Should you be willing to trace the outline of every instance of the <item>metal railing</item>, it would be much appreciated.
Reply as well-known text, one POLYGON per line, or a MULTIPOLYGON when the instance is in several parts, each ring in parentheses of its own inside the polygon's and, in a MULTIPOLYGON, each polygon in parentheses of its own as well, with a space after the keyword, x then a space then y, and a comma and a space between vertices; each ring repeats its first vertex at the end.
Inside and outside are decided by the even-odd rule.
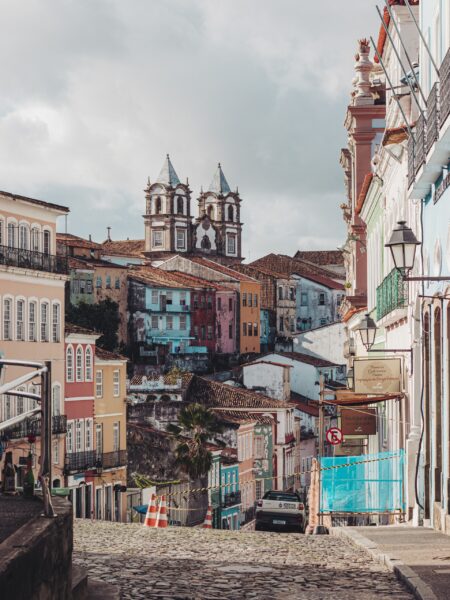
POLYGON ((427 128, 426 151, 428 153, 434 143, 438 139, 439 133, 439 82, 435 82, 430 92, 427 102, 427 128))
POLYGON ((408 186, 411 186, 414 182, 415 178, 414 157, 415 142, 414 138, 411 134, 408 139, 407 145, 408 165, 408 171, 407 175, 408 179, 408 186))
POLYGON ((241 503, 241 493, 242 492, 238 491, 236 492, 232 492, 228 494, 225 494, 222 500, 221 505, 224 507, 229 507, 241 503))
POLYGON ((450 48, 446 54, 440 68, 440 125, 442 125, 450 114, 450 48))
POLYGON ((250 522, 250 521, 254 520, 255 516, 255 507, 253 506, 242 512, 243 518, 243 520, 241 524, 245 524, 250 522))
POLYGON ((67 474, 71 472, 79 472, 94 469, 96 466, 97 455, 95 451, 91 450, 91 451, 74 452, 65 455, 64 472, 67 474))
POLYGON ((0 245, 0 264, 8 266, 13 266, 48 272, 64 274, 68 274, 68 262, 67 257, 56 255, 52 255, 40 252, 24 249, 0 245))
MULTIPOLYGON (((30 436, 41 437, 41 428, 42 424, 40 418, 37 419, 27 419, 5 430, 0 436, 4 439, 19 439, 26 438, 30 436)), ((58 415, 52 417, 52 434, 63 434, 67 432, 67 415, 58 415)))
POLYGON ((407 282, 404 281, 402 275, 395 267, 384 279, 380 286, 377 289, 377 319, 380 319, 394 310, 400 308, 407 306, 408 300, 408 291, 407 282))
POLYGON ((422 115, 417 119, 416 128, 416 132, 414 154, 414 170, 415 176, 424 163, 426 158, 426 147, 427 127, 427 123, 424 116, 422 115))

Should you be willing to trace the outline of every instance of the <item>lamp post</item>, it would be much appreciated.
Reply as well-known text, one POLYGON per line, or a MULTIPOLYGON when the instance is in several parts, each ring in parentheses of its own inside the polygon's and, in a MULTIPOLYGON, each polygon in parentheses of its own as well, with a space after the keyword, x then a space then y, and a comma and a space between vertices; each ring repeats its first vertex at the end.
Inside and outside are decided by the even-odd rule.
POLYGON ((377 330, 376 322, 370 317, 370 313, 366 313, 357 330, 360 334, 362 342, 367 351, 371 351, 370 350, 374 343, 377 330))

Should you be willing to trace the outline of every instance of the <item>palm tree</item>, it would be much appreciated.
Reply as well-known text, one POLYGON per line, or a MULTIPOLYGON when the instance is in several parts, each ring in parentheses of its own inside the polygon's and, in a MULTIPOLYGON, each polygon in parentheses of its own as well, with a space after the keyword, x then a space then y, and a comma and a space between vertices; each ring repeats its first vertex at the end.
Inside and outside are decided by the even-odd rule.
POLYGON ((206 476, 212 464, 212 454, 207 446, 209 441, 213 439, 217 445, 223 446, 224 444, 215 438, 216 434, 220 433, 224 428, 212 411, 206 407, 197 403, 193 403, 181 409, 178 419, 178 425, 169 424, 166 430, 175 437, 178 443, 175 450, 176 462, 186 473, 193 480, 206 476))

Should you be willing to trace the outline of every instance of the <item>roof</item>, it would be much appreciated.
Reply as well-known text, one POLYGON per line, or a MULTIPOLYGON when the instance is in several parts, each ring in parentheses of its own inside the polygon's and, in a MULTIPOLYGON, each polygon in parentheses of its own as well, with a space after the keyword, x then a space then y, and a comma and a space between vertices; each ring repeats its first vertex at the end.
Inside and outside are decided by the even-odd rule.
POLYGON ((251 276, 252 273, 255 278, 258 273, 271 277, 278 279, 285 279, 290 277, 285 274, 275 271, 262 265, 257 265, 237 264, 232 267, 233 269, 251 276))
POLYGON ((223 195, 230 194, 231 190, 225 177, 220 164, 218 162, 218 166, 210 185, 208 191, 223 195))
POLYGON ((385 131, 382 142, 382 145, 385 146, 393 144, 400 144, 409 137, 408 133, 408 129, 407 125, 402 125, 397 127, 391 128, 387 128, 385 131))
POLYGON ((194 376, 189 391, 189 399, 216 408, 240 409, 238 408, 266 410, 272 411, 281 408, 293 408, 287 403, 275 400, 265 395, 248 390, 205 379, 198 376, 194 376))
POLYGON ((291 392, 291 403, 295 404, 295 408, 300 411, 310 415, 310 416, 317 417, 319 416, 319 405, 318 401, 312 400, 305 396, 292 391, 291 392))
POLYGON ((72 247, 84 248, 93 249, 101 249, 102 245, 92 241, 80 237, 73 234, 67 233, 63 233, 57 232, 56 236, 57 242, 63 243, 64 245, 72 247))
POLYGON ((366 174, 362 184, 360 192, 356 205, 355 212, 359 215, 363 207, 369 188, 373 178, 373 172, 366 174))
MULTIPOLYGON (((141 374, 133 376, 130 381, 130 385, 138 386, 142 385, 144 376, 147 380, 148 381, 159 381, 162 377, 164 384, 170 386, 174 386, 173 380, 173 376, 169 373, 163 374, 152 372, 146 375, 141 374)), ((193 376, 193 374, 189 372, 182 372, 179 378, 181 381, 181 389, 186 389, 190 383, 193 376)))
POLYGON ((178 271, 164 271, 172 274, 182 282, 191 287, 195 287, 211 289, 217 291, 232 291, 230 288, 220 283, 213 282, 194 275, 178 271))
POLYGON ((181 289, 191 289, 193 286, 192 282, 189 282, 172 271, 165 271, 155 267, 145 266, 141 266, 139 267, 132 267, 128 272, 128 278, 142 283, 159 287, 181 289))
POLYGON ((115 241, 109 240, 105 241, 101 246, 105 254, 112 255, 127 256, 140 257, 145 250, 145 239, 128 239, 126 240, 119 240, 115 241))
MULTIPOLYGON (((384 48, 387 38, 387 34, 382 24, 380 27, 378 39, 377 44, 377 50, 380 56, 383 57, 384 48)), ((383 20, 387 28, 389 28, 390 20, 390 16, 388 11, 385 6, 383 13, 383 20)), ((389 0, 389 5, 391 6, 398 5, 405 6, 405 0, 389 0)), ((409 0, 409 5, 419 5, 419 0, 409 0)), ((373 60, 378 63, 378 58, 376 55, 373 60)))
POLYGON ((188 257, 191 261, 204 266, 211 269, 235 279, 239 281, 245 281, 257 283, 256 280, 250 277, 231 268, 225 266, 212 260, 207 259, 202 257, 188 257))
POLYGON ((87 328, 80 326, 76 324, 70 323, 66 321, 64 330, 66 336, 71 334, 88 335, 94 335, 98 337, 102 334, 100 334, 87 328))
POLYGON ((130 360, 126 357, 118 353, 109 351, 104 349, 97 346, 96 345, 95 354, 98 359, 108 361, 110 360, 113 361, 121 360, 122 361, 126 361, 130 360))
POLYGON ((332 270, 303 259, 294 258, 286 255, 271 253, 252 262, 249 266, 256 267, 261 267, 288 277, 294 274, 316 280, 312 276, 322 278, 318 282, 329 287, 337 286, 338 288, 343 287, 334 280, 341 279, 344 277, 332 270))
POLYGON ((256 365, 261 364, 268 364, 274 366, 282 367, 287 368, 292 368, 292 365, 285 364, 272 361, 261 360, 257 360, 257 361, 247 363, 240 365, 243 367, 256 365))
POLYGON ((127 266, 118 264, 111 261, 106 260, 79 256, 81 257, 68 257, 69 267, 73 269, 92 269, 95 267, 103 267, 111 269, 114 268, 118 268, 123 270, 127 270, 127 266))
POLYGON ((273 417, 268 415, 264 415, 240 411, 236 411, 219 409, 214 409, 212 412, 222 420, 232 423, 238 424, 255 422, 261 424, 272 425, 274 421, 273 417))
POLYGON ((273 355, 282 356, 288 358, 295 361, 311 365, 317 367, 328 367, 341 366, 336 363, 331 362, 325 359, 297 352, 272 352, 267 355, 273 355))
POLYGON ((39 205, 48 208, 66 213, 70 212, 69 208, 64 206, 51 203, 45 201, 24 196, 4 191, 0 191, 0 196, 5 196, 15 201, 21 201, 26 202, 32 204, 39 205))
POLYGON ((329 265, 344 265, 344 259, 343 252, 339 250, 316 250, 306 251, 300 250, 295 253, 294 258, 308 261, 316 265, 324 266, 329 265))
POLYGON ((167 154, 166 158, 163 165, 158 177, 156 181, 157 183, 161 183, 165 185, 174 187, 180 183, 178 176, 170 160, 169 154, 167 154))
POLYGON ((93 271, 93 265, 89 265, 84 261, 80 258, 76 257, 68 257, 68 263, 69 269, 80 269, 89 270, 93 271))

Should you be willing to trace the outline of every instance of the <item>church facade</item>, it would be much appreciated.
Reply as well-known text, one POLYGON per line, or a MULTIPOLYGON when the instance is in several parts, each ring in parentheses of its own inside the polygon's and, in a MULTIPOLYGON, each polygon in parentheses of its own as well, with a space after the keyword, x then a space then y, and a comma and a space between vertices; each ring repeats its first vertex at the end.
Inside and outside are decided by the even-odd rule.
POLYGON ((168 155, 155 183, 148 182, 145 192, 146 205, 144 217, 145 229, 145 255, 153 261, 164 260, 169 256, 175 254, 204 256, 225 264, 242 262, 242 224, 240 220, 240 207, 241 201, 238 190, 232 192, 219 163, 207 192, 201 191, 197 200, 198 206, 198 216, 194 219, 191 212, 191 192, 188 181, 181 183, 168 155))

